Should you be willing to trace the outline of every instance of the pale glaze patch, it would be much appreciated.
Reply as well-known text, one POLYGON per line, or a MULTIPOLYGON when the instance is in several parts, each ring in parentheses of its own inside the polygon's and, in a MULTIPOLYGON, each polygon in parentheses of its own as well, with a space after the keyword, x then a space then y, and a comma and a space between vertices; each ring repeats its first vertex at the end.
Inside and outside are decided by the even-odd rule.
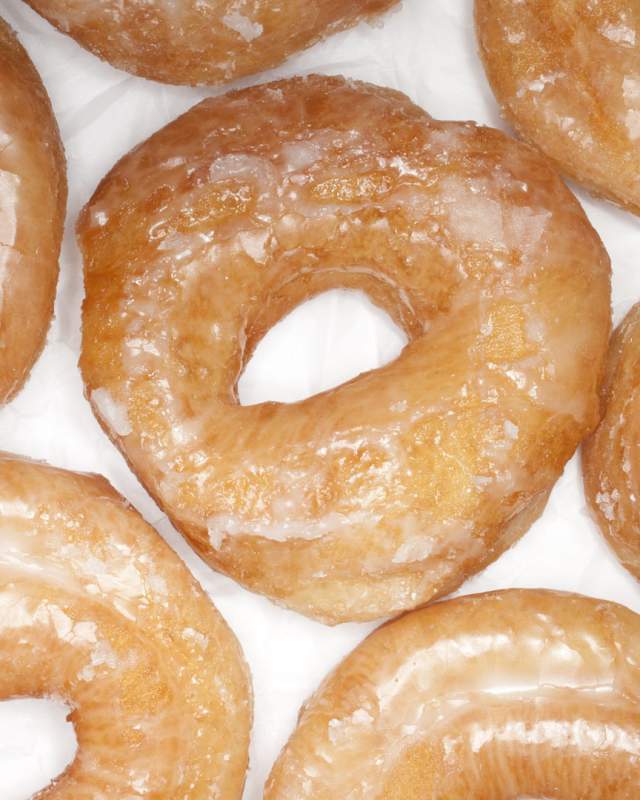
POLYGON ((275 765, 265 790, 265 800, 332 800, 469 800, 584 797, 590 800, 636 800, 640 770, 640 617, 623 607, 574 595, 526 590, 479 595, 433 605, 380 628, 339 665, 301 711, 298 726, 275 765))
POLYGON ((609 350, 606 379, 603 389, 604 418, 596 431, 583 447, 583 467, 586 493, 589 504, 602 531, 625 567, 640 581, 640 305, 635 305, 615 332, 609 350))
POLYGON ((635 213, 640 213, 640 6, 636 0, 520 0, 476 0, 476 20, 482 55, 490 82, 506 116, 524 137, 534 143, 553 159, 561 170, 594 192, 624 206, 635 213))
POLYGON ((63 32, 68 34, 96 55, 119 68, 144 77, 168 83, 197 85, 223 83, 275 67, 290 56, 335 32, 349 28, 364 20, 374 20, 401 0, 242 0, 82 0, 25 0, 28 4, 63 32))
POLYGON ((64 154, 57 126, 46 91, 28 55, 4 21, 0 19, 0 181, 0 406, 12 398, 22 386, 43 346, 52 315, 58 271, 58 258, 63 229, 66 198, 66 179, 64 154))
POLYGON ((609 331, 609 262, 577 202, 536 153, 497 132, 466 123, 436 123, 399 93, 341 79, 313 77, 254 88, 202 103, 117 164, 82 214, 78 230, 86 271, 82 371, 96 412, 141 479, 207 561, 244 584, 302 612, 330 621, 374 617, 410 608, 452 589, 522 535, 581 438, 598 420, 597 386, 609 331), (410 342, 396 361, 335 389, 294 404, 237 405, 235 383, 258 341, 278 319, 309 296, 333 287, 362 288, 406 330, 410 342))
POLYGON ((239 800, 244 782, 251 720, 251 694, 248 672, 236 639, 176 555, 102 478, 65 472, 0 454, 0 699, 15 697, 54 697, 70 705, 78 743, 77 757, 57 781, 37 795, 38 800, 59 800, 84 797, 124 800, 159 798, 239 800))

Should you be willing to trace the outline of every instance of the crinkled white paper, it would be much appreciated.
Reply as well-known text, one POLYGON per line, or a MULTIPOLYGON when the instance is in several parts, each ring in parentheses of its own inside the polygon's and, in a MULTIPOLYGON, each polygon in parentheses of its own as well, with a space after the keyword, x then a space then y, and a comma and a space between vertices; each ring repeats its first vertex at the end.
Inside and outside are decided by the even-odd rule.
MULTIPOLYGON (((318 625, 246 591, 205 567, 173 530, 96 424, 84 396, 77 364, 80 342, 81 266, 72 231, 77 214, 107 170, 127 150, 211 92, 158 85, 118 71, 102 63, 50 27, 19 0, 0 0, 0 12, 17 31, 40 71, 55 107, 67 151, 70 187, 67 234, 63 250, 55 321, 44 353, 22 395, 0 412, 0 448, 51 462, 61 467, 102 473, 125 495, 178 551, 211 596, 240 639, 253 674, 255 693, 255 727, 245 800, 258 800, 272 763, 293 728, 299 707, 329 670, 372 629, 372 625, 345 625, 333 629, 318 625)), ((407 0, 378 27, 363 26, 332 38, 258 80, 316 71, 353 77, 401 89, 437 118, 472 119, 500 127, 498 111, 479 62, 472 23, 472 0, 407 0)), ((267 336, 241 385, 243 400, 295 399, 337 383, 396 355, 403 343, 402 335, 381 312, 357 294, 331 292, 297 311, 267 336)), ((640 586, 619 565, 586 513, 578 465, 574 458, 555 489, 544 516, 514 549, 461 589, 465 593, 505 587, 553 587, 613 599, 640 612, 640 586)), ((0 793, 3 800, 23 800, 59 771, 70 757, 69 738, 49 735, 48 730, 61 731, 60 715, 24 704, 0 704, 0 793)), ((616 323, 640 294, 640 219, 579 193, 585 208, 608 248, 614 266, 613 301, 616 323)))

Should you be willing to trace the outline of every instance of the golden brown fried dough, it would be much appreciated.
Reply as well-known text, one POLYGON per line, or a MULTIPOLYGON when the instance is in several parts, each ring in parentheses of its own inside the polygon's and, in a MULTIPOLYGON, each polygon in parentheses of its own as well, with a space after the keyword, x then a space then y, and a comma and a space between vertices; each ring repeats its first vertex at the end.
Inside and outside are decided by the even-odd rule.
POLYGON ((396 91, 317 75, 258 87, 203 102, 126 156, 105 179, 79 219, 78 233, 85 264, 86 295, 81 366, 93 410, 143 482, 200 554, 214 567, 285 605, 328 622, 379 617, 412 608, 453 589, 504 551, 538 516, 567 459, 598 420, 597 388, 609 336, 609 260, 577 202, 538 153, 492 129, 435 121, 396 91), (331 390, 294 404, 238 405, 235 383, 256 344, 277 320, 311 296, 335 287, 364 290, 405 329, 410 342, 396 361, 331 390))
POLYGON ((9 27, 0 20, 0 405, 10 400, 22 386, 43 347, 52 316, 58 272, 58 260, 63 230, 66 200, 66 172, 63 148, 48 96, 35 67, 9 27))
POLYGON ((476 0, 476 17, 481 53, 489 80, 506 117, 526 139, 534 143, 555 162, 560 170, 595 193, 611 200, 635 213, 640 213, 640 6, 637 0, 598 0, 591 2, 566 0, 476 0))
POLYGON ((619 605, 573 595, 539 591, 506 591, 448 601, 410 614, 377 630, 330 675, 302 710, 298 726, 274 768, 266 787, 265 800, 425 800, 497 800, 501 798, 578 798, 592 800, 636 800, 640 783, 640 617, 619 605))
POLYGON ((177 556, 103 478, 66 472, 0 453, 0 700, 15 697, 55 697, 69 703, 79 749, 69 769, 38 796, 39 800, 71 800, 107 797, 111 800, 129 800, 134 797, 240 800, 244 783, 251 718, 251 693, 248 673, 236 638, 177 556))
POLYGON ((640 515, 638 505, 640 494, 639 474, 640 464, 640 303, 632 308, 613 336, 608 357, 606 379, 603 389, 604 417, 599 427, 583 447, 583 470, 587 499, 600 528, 624 565, 634 575, 640 580, 640 515))
POLYGON ((174 84, 219 84, 275 67, 290 56, 331 34, 353 26, 362 20, 373 18, 395 5, 399 0, 233 0, 108 0, 93 3, 85 0, 25 0, 38 12, 97 56, 126 71, 151 79, 174 84))

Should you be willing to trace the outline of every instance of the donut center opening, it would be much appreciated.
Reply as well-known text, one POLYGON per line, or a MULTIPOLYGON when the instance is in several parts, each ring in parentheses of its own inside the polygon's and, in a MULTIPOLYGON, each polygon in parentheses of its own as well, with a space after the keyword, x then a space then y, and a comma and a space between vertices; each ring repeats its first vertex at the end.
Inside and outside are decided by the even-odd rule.
POLYGON ((237 386, 240 403, 246 406, 268 401, 287 403, 296 402, 342 384, 362 373, 383 366, 396 358, 407 343, 407 335, 385 311, 371 301, 364 291, 357 290, 332 289, 302 303, 271 328, 260 341, 244 369, 237 386))
POLYGON ((45 788, 68 767, 75 757, 77 749, 77 741, 73 724, 66 719, 71 709, 63 703, 47 699, 26 698, 0 702, 0 779, 2 800, 28 800, 36 793, 45 788))

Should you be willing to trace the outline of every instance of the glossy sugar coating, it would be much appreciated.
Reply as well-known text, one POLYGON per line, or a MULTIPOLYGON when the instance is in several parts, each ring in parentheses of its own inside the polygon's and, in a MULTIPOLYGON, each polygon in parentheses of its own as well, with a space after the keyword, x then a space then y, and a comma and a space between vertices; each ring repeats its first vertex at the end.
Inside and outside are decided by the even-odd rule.
POLYGON ((476 0, 476 20, 481 53, 489 80, 506 117, 526 139, 534 143, 555 162, 559 169, 595 193, 611 200, 635 213, 640 213, 640 9, 638 0, 489 0, 476 0))
POLYGON ((43 346, 52 315, 58 272, 58 259, 63 229, 66 199, 66 174, 64 153, 48 96, 35 67, 9 27, 0 20, 0 405, 8 401, 22 386, 43 346))
POLYGON ((69 704, 79 747, 74 761, 59 779, 37 795, 38 800, 127 800, 138 798, 194 800, 240 800, 244 783, 251 718, 251 693, 248 673, 236 638, 177 556, 103 478, 69 473, 0 453, 0 700, 16 697, 53 697, 69 704))
POLYGON ((353 26, 364 19, 372 19, 397 4, 399 0, 25 0, 28 4, 63 32, 68 34, 97 56, 126 71, 162 82, 178 84, 219 84, 275 67, 293 54, 336 32, 353 26))
POLYGON ((567 800, 636 800, 640 789, 640 617, 619 605, 568 594, 531 590, 514 590, 467 597, 433 605, 381 627, 340 664, 301 711, 297 727, 274 767, 265 790, 264 800, 471 800, 543 798, 567 800))
POLYGON ((85 264, 86 295, 81 366, 93 409, 144 484, 206 561, 246 586, 298 611, 329 622, 380 617, 419 605, 453 589, 509 546, 536 518, 567 459, 598 420, 597 388, 609 333, 609 261, 577 202, 538 154, 498 132, 471 124, 435 122, 398 92, 340 79, 315 76, 267 85, 205 101, 127 155, 105 179, 80 217, 78 233, 85 264), (364 290, 406 330, 410 342, 396 361, 329 391, 293 404, 238 405, 236 382, 258 341, 277 320, 312 295, 336 287, 364 290))
POLYGON ((602 392, 605 411, 601 424, 584 445, 582 454, 585 489, 588 501, 600 528, 624 565, 634 575, 640 580, 640 510, 638 506, 640 492, 640 303, 631 309, 613 336, 608 357, 606 377, 602 392))

